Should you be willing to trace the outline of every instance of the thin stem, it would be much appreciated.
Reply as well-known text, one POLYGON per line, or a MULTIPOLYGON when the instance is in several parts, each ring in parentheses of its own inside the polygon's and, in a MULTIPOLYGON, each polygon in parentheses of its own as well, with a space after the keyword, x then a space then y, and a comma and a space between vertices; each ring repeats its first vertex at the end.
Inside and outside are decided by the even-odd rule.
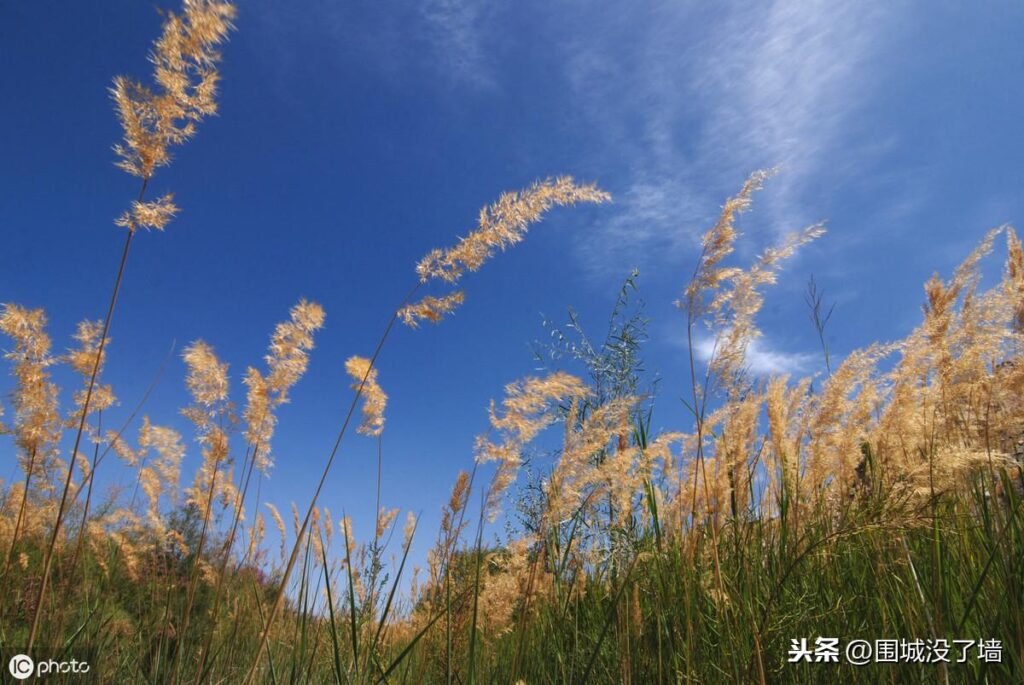
MULTIPOLYGON (((144 392, 139 401, 134 407, 131 413, 110 440, 104 449, 95 460, 87 479, 91 481, 94 477, 96 470, 110 452, 119 441, 141 411, 158 384, 171 357, 175 346, 173 341, 167 354, 149 385, 144 392)), ((83 488, 78 488, 72 495, 72 506, 77 499, 83 488)))
MULTIPOLYGON (((206 505, 203 515, 203 524, 195 553, 195 558, 190 576, 185 608, 182 619, 182 626, 180 632, 180 640, 184 644, 187 633, 202 561, 203 550, 211 522, 213 500, 216 492, 216 477, 224 460, 219 456, 213 465, 210 480, 210 487, 206 505)), ((180 664, 181 654, 183 650, 179 649, 175 654, 171 677, 171 682, 177 682, 180 664)))
POLYGON ((11 545, 3 574, 5 578, 12 564, 16 543, 17 543, 26 508, 28 495, 34 468, 37 451, 36 447, 33 447, 30 457, 22 499, 15 527, 13 532, 11 545))
MULTIPOLYGON (((247 460, 246 472, 243 485, 235 509, 232 526, 228 537, 223 547, 223 556, 214 595, 214 602, 209 629, 202 653, 202 660, 197 676, 197 683, 201 682, 205 676, 209 655, 220 607, 223 587, 231 550, 233 546, 240 522, 244 504, 258 452, 263 440, 262 441, 262 430, 251 453, 251 458, 247 460)), ((265 408, 258 425, 262 426, 268 410, 265 408)))
MULTIPOLYGON (((89 514, 93 490, 94 478, 90 477, 95 470, 99 455, 99 441, 94 446, 94 454, 90 474, 87 478, 88 483, 87 488, 87 493, 83 509, 82 518, 77 538, 75 550, 65 576, 72 577, 81 553, 85 530, 89 514)), ((102 435, 102 412, 98 412, 96 429, 97 436, 102 435)))
POLYGON ((822 350, 828 377, 831 377, 830 352, 825 333, 826 327, 835 309, 834 303, 829 307, 827 312, 823 314, 824 291, 820 290, 812 274, 809 280, 805 301, 809 309, 809 316, 817 333, 822 350))
POLYGON ((260 644, 243 681, 243 685, 248 685, 253 682, 263 648, 269 653, 269 633, 282 606, 288 580, 297 560, 299 551, 320 495, 369 376, 386 340, 398 318, 398 313, 412 298, 418 290, 421 284, 417 282, 391 317, 373 353, 364 376, 357 389, 328 458, 300 528, 274 600, 259 639, 260 644))
MULTIPOLYGON (((30 630, 27 646, 27 651, 31 652, 36 640, 42 614, 43 606, 51 569, 56 541, 65 512, 74 472, 75 458, 78 452, 88 415, 93 392, 100 369, 104 351, 130 248, 135 232, 135 226, 131 225, 128 229, 97 351, 82 407, 80 419, 56 518, 45 553, 41 579, 36 599, 35 610, 30 630)), ((142 181, 138 201, 142 202, 148 183, 148 176, 142 181)))

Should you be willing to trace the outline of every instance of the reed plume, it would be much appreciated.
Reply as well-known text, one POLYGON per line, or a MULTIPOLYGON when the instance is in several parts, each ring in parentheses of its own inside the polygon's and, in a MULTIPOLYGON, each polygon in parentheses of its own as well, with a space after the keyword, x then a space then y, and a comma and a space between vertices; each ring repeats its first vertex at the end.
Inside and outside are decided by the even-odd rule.
MULTIPOLYGON (((579 203, 603 203, 611 200, 611 196, 593 184, 577 185, 572 177, 563 176, 539 181, 521 191, 503 193, 496 202, 480 210, 477 227, 452 248, 431 250, 416 266, 416 272, 422 284, 435 279, 451 285, 456 285, 467 271, 476 271, 499 250, 503 251, 523 240, 530 225, 539 221, 547 211, 556 206, 572 206, 579 203)), ((426 319, 436 323, 464 302, 464 292, 454 291, 439 298, 428 296, 416 303, 405 305, 399 311, 399 316, 409 327, 416 327, 419 321, 426 319)))
POLYGON ((484 508, 487 518, 493 521, 499 513, 501 498, 515 479, 522 461, 521 456, 522 449, 542 431, 558 418, 552 409, 558 404, 585 395, 587 391, 581 380, 563 372, 556 372, 542 378, 530 377, 507 385, 500 409, 492 402, 489 413, 491 428, 501 436, 501 441, 496 443, 483 436, 477 438, 475 449, 477 464, 497 461, 497 468, 486 495, 484 508))
MULTIPOLYGON (((1020 622, 1021 470, 1024 449, 1024 249, 1009 226, 990 231, 959 267, 924 284, 922 320, 905 338, 852 350, 826 344, 815 285, 810 300, 825 362, 825 375, 761 377, 749 367, 765 295, 787 261, 825 231, 819 224, 789 235, 745 264, 737 263, 738 222, 773 171, 753 173, 702 236, 698 260, 677 304, 686 317, 690 379, 684 426, 673 411, 654 411, 655 381, 643 392, 643 325, 619 324, 635 274, 623 286, 604 345, 591 345, 575 312, 569 325, 582 342, 559 347, 582 370, 546 369, 505 386, 451 491, 423 575, 402 576, 420 519, 407 511, 399 553, 389 552, 401 510, 381 503, 383 430, 397 431, 380 378, 396 395, 402 384, 377 365, 394 324, 440 323, 465 302, 467 276, 516 243, 553 208, 609 202, 608 193, 565 176, 538 181, 483 208, 468 235, 418 261, 414 287, 394 311, 371 354, 344 360, 353 395, 308 506, 292 504, 290 526, 261 490, 274 465, 279 416, 306 372, 325 315, 320 305, 301 299, 273 330, 264 359, 233 378, 210 344, 196 340, 182 354, 198 468, 182 475, 186 444, 178 432, 135 410, 119 431, 105 426, 118 398, 101 377, 110 360, 110 327, 134 235, 166 230, 181 211, 172 193, 146 194, 155 174, 217 109, 220 51, 232 28, 235 7, 220 0, 184 0, 182 12, 165 14, 145 82, 119 76, 111 89, 124 137, 115 148, 119 168, 139 179, 140 192, 113 223, 127 230, 106 317, 77 324, 69 349, 53 353, 44 312, 7 304, 0 312, 14 386, 0 432, 13 441, 16 482, 0 484, 0 538, 7 547, 0 611, 8 638, 73 648, 90 642, 111 650, 112 670, 96 677, 147 682, 388 681, 766 682, 783 677, 775 662, 788 633, 862 628, 926 632, 929 637, 998 634, 1011 648, 1024 643, 1020 622), (356 432, 377 439, 377 489, 361 542, 347 513, 337 520, 318 499, 356 411, 356 432), (103 447, 120 457, 131 497, 114 474, 100 500, 97 473, 103 447), (1005 232, 1007 253, 1001 280, 990 288, 985 265, 1005 232), (280 562, 267 559, 267 524, 278 530, 280 562), (68 510, 82 516, 78 534, 60 529, 68 510), (236 408, 229 395, 234 379, 245 387, 244 405, 236 408), (470 534, 471 495, 481 494, 477 529, 470 534), (73 379, 65 402, 56 384, 63 374, 73 379), (473 489, 478 470, 491 476, 482 492, 473 489), (487 526, 504 512, 504 532, 487 526), (563 422, 561 443, 548 431, 563 422)), ((1020 680, 1020 650, 1007 649, 1007 661, 987 663, 976 671, 1007 682, 1020 680)), ((892 678, 928 679, 910 663, 892 678)))
POLYGON ((44 476, 38 485, 45 490, 55 487, 50 479, 58 467, 57 449, 63 426, 58 407, 58 389, 51 379, 49 368, 58 361, 51 356, 51 340, 45 330, 47 319, 42 309, 29 310, 14 304, 6 304, 0 317, 0 330, 13 341, 15 347, 3 355, 12 364, 11 373, 15 380, 15 388, 11 400, 14 410, 14 422, 10 429, 19 451, 19 464, 26 477, 26 490, 37 465, 44 476))
POLYGON ((55 487, 53 480, 62 466, 57 452, 63 426, 58 407, 58 388, 52 381, 49 369, 56 361, 50 353, 52 343, 45 329, 47 321, 42 309, 31 310, 12 304, 5 304, 0 315, 0 330, 14 342, 14 348, 3 355, 11 364, 11 372, 15 380, 15 388, 11 397, 14 413, 12 426, 4 430, 12 434, 17 448, 18 463, 25 476, 20 495, 20 503, 10 539, 4 574, 8 572, 15 555, 18 541, 25 528, 35 527, 26 519, 35 513, 36 507, 28 506, 31 498, 44 499, 55 487))
MULTIPOLYGON (((537 221, 554 205, 571 205, 581 201, 602 202, 609 200, 611 196, 592 185, 576 186, 570 177, 561 177, 553 181, 538 182, 522 193, 506 193, 494 204, 481 210, 477 229, 449 250, 434 250, 421 260, 416 269, 420 280, 399 307, 395 310, 365 367, 354 397, 340 428, 304 518, 284 571, 284 579, 271 607, 260 640, 263 648, 267 648, 267 637, 282 605, 286 585, 299 554, 311 517, 359 399, 366 390, 377 359, 396 321, 401 320, 412 326, 422 318, 433 318, 449 311, 462 301, 462 295, 457 291, 440 298, 415 304, 409 302, 422 284, 432 279, 438 279, 451 284, 457 283, 466 269, 475 271, 498 249, 503 249, 522 240, 529 224, 537 221)), ((377 407, 367 404, 374 413, 373 419, 366 429, 379 435, 383 418, 377 421, 377 407)), ((244 680, 246 684, 252 682, 258 666, 258 656, 251 664, 244 680)), ((383 395, 381 391, 376 399, 378 405, 383 395)))
POLYGON ((378 371, 372 368, 370 360, 362 357, 352 356, 345 363, 346 371, 355 381, 352 388, 359 393, 360 387, 363 398, 363 421, 357 429, 359 433, 373 437, 380 436, 383 430, 385 418, 384 413, 388 397, 377 382, 378 371))
POLYGON ((456 284, 467 271, 476 271, 499 250, 503 250, 522 241, 530 224, 538 222, 546 212, 556 205, 569 206, 582 202, 600 203, 609 201, 612 197, 592 184, 576 185, 571 177, 564 176, 537 182, 523 191, 503 193, 496 202, 480 210, 477 228, 451 248, 431 250, 415 267, 422 283, 436 278, 450 284, 456 284))
POLYGON ((43 572, 27 646, 31 649, 38 633, 54 552, 72 484, 75 460, 89 414, 90 405, 133 236, 140 225, 162 230, 177 211, 169 194, 149 204, 144 201, 145 192, 156 168, 170 163, 169 148, 184 142, 194 134, 196 123, 216 111, 217 65, 220 59, 217 49, 231 29, 236 10, 232 4, 218 0, 184 0, 182 16, 167 13, 161 35, 154 44, 150 59, 154 66, 153 79, 156 87, 151 88, 124 77, 116 77, 111 92, 123 131, 123 141, 114 146, 118 166, 141 181, 139 193, 131 208, 117 221, 128 229, 101 333, 96 348, 96 357, 81 403, 80 419, 63 489, 43 563, 43 572))
POLYGON ((321 306, 303 299, 290 310, 290 320, 277 325, 271 339, 269 352, 265 358, 268 368, 266 377, 253 367, 247 369, 244 381, 247 388, 247 403, 243 415, 246 425, 245 438, 250 447, 251 456, 260 472, 266 474, 272 466, 270 444, 276 424, 275 410, 289 401, 289 391, 305 373, 308 366, 308 355, 314 344, 313 335, 324 325, 325 315, 321 306))
POLYGON ((181 15, 170 12, 165 15, 161 36, 155 41, 150 57, 153 67, 153 88, 126 77, 116 77, 111 91, 124 132, 123 141, 113 147, 119 158, 118 166, 130 174, 145 179, 150 179, 157 168, 170 163, 170 148, 185 142, 195 135, 197 122, 217 112, 217 88, 220 77, 217 65, 221 58, 218 48, 226 39, 236 15, 235 5, 218 0, 184 0, 181 15))

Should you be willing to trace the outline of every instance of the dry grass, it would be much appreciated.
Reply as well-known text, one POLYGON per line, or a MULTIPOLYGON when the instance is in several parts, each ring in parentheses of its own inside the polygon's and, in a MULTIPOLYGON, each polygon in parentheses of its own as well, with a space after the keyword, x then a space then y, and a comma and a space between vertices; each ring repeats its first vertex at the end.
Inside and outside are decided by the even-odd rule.
POLYGON ((610 201, 604 190, 566 177, 544 180, 481 209, 477 227, 452 248, 430 251, 370 357, 350 356, 345 366, 355 391, 311 496, 289 525, 256 483, 273 468, 271 445, 279 410, 303 375, 325 314, 318 304, 301 300, 271 334, 264 369, 247 368, 242 412, 231 401, 226 365, 203 340, 184 349, 190 405, 184 408, 203 460, 195 475, 179 473, 187 439, 135 411, 119 430, 101 430, 100 413, 115 404, 114 389, 101 383, 117 296, 133 237, 142 229, 165 229, 178 211, 170 194, 144 199, 155 173, 216 109, 217 65, 236 10, 220 0, 186 0, 182 14, 168 14, 152 54, 152 86, 119 77, 111 89, 125 137, 115 148, 121 168, 140 179, 140 195, 116 221, 127 235, 105 318, 81 323, 68 353, 54 353, 44 312, 5 303, 0 318, 13 385, 0 429, 23 476, 0 487, 0 645, 47 655, 91 649, 98 679, 114 682, 718 682, 851 680, 1013 682, 1024 675, 1024 574, 1021 501, 1024 419, 1024 251, 1009 226, 990 231, 947 281, 936 274, 926 285, 922 324, 903 340, 857 350, 831 368, 818 290, 809 297, 829 373, 816 379, 752 378, 746 364, 765 290, 799 247, 825 234, 821 225, 793 234, 745 266, 730 262, 740 235, 735 223, 772 173, 756 173, 725 203, 678 303, 693 350, 701 326, 715 342, 706 364, 689 354, 688 415, 675 432, 650 434, 651 394, 640 391, 643 318, 627 316, 629 281, 616 308, 607 340, 568 346, 576 375, 560 370, 512 382, 490 408, 490 425, 442 508, 442 521, 423 569, 409 555, 418 519, 381 503, 379 467, 374 538, 355 541, 349 517, 319 506, 321 491, 361 402, 360 434, 378 441, 385 428, 386 376, 376 365, 395 323, 439 322, 464 301, 463 278, 524 236, 552 207, 610 201), (1004 643, 1002 663, 818 669, 784 663, 789 638, 832 634, 845 638, 998 638, 1004 643), (111 453, 134 475, 130 487, 100 494, 92 477, 111 453), (547 462, 523 478, 524 457, 539 436, 563 433, 547 462), (980 270, 1001 237, 1007 241, 1006 264, 1000 282, 983 290, 980 270), (52 370, 63 364, 83 379, 64 413, 52 370), (484 546, 485 530, 502 512, 520 523, 498 549, 484 546), (266 541, 268 515, 280 545, 266 541))

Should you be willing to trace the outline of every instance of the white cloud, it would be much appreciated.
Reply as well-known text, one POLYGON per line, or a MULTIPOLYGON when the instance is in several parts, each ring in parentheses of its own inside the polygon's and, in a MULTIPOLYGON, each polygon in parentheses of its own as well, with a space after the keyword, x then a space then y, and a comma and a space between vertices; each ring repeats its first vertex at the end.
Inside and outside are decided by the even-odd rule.
POLYGON ((701 218, 697 213, 702 200, 684 188, 678 188, 664 179, 637 179, 624 192, 616 195, 608 217, 603 216, 596 228, 599 235, 596 239, 591 235, 577 244, 580 255, 598 276, 604 276, 607 268, 614 268, 616 275, 628 266, 639 265, 649 258, 651 253, 677 255, 682 251, 696 246, 697 232, 685 230, 687 226, 697 226, 701 218))
MULTIPOLYGON (((793 353, 774 349, 764 336, 753 340, 749 345, 746 352, 745 366, 750 373, 756 376, 765 376, 785 374, 804 374, 813 369, 816 359, 814 354, 799 352, 793 353)), ((710 336, 699 337, 695 342, 694 349, 698 359, 706 363, 711 359, 715 351, 715 339, 710 336)))
POLYGON ((614 263, 620 236, 627 233, 635 245, 674 247, 671 252, 650 251, 674 259, 705 228, 726 196, 736 191, 745 176, 754 169, 778 165, 783 169, 758 200, 760 223, 769 223, 775 236, 824 218, 804 207, 809 185, 848 174, 878 149, 857 142, 858 116, 869 98, 878 56, 892 31, 886 6, 872 3, 836 3, 825 0, 777 0, 769 4, 733 6, 728 12, 700 14, 681 3, 663 3, 628 18, 612 11, 593 21, 584 38, 572 42, 565 69, 576 99, 615 155, 622 155, 629 171, 616 200, 618 214, 605 230, 607 239, 590 242, 582 250, 589 265, 603 266, 593 242, 608 246, 606 262, 614 263))
MULTIPOLYGON (((780 165, 782 170, 759 198, 751 224, 771 227, 770 238, 828 217, 818 191, 859 177, 865 161, 882 153, 893 140, 862 125, 878 78, 883 78, 887 47, 896 43, 909 11, 881 0, 847 3, 824 0, 770 0, 764 3, 706 3, 658 0, 639 6, 571 0, 557 3, 468 0, 428 0, 383 10, 377 4, 341 3, 318 15, 316 30, 326 31, 341 51, 355 51, 366 63, 395 78, 427 78, 432 86, 498 91, 525 74, 514 71, 529 54, 530 69, 550 64, 551 74, 529 73, 530 78, 561 79, 565 87, 557 102, 567 119, 586 131, 579 162, 615 194, 615 204, 579 243, 578 254, 597 276, 621 272, 624 261, 642 266, 685 259, 724 201, 754 169, 780 165)), ((277 4, 263 2, 269 25, 279 31, 296 18, 277 4)))

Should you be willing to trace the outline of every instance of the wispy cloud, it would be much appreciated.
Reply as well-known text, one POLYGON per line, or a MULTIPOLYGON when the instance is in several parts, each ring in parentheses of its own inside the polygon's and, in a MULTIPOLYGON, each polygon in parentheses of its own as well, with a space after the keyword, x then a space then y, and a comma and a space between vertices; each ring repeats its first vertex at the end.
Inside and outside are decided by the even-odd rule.
MULTIPOLYGON (((811 186, 849 174, 874 150, 857 141, 863 132, 857 117, 870 97, 875 61, 888 38, 888 11, 882 4, 779 0, 770 4, 735 6, 729 11, 700 14, 677 3, 662 3, 625 28, 606 25, 622 17, 610 13, 596 20, 583 37, 572 43, 566 63, 576 98, 616 155, 624 155, 629 172, 617 197, 618 217, 607 226, 608 238, 596 244, 617 245, 615 238, 628 230, 634 244, 685 247, 752 169, 779 165, 782 171, 759 201, 766 204, 758 214, 770 222, 773 236, 823 218, 804 202, 811 186), (689 236, 677 236, 689 226, 689 236)), ((581 250, 588 263, 600 269, 603 263, 592 241, 581 250)))
MULTIPOLYGON (((340 3, 318 19, 341 51, 356 51, 360 60, 401 81, 415 77, 439 90, 460 93, 466 88, 491 94, 524 86, 523 77, 565 84, 544 106, 557 109, 587 132, 576 159, 616 195, 611 214, 578 244, 577 256, 598 276, 621 271, 624 261, 643 266, 685 258, 724 201, 755 168, 782 167, 760 198, 755 223, 770 227, 762 242, 826 218, 828 189, 859 181, 866 161, 883 153, 892 142, 864 123, 889 49, 898 42, 908 11, 881 0, 842 4, 823 0, 771 0, 765 3, 696 3, 656 0, 639 10, 623 3, 561 2, 485 2, 481 0, 426 0, 419 4, 382 10, 378 4, 340 3)), ((276 3, 262 3, 275 28, 296 20, 276 3)))
MULTIPOLYGON (((813 369, 816 358, 813 354, 801 352, 786 352, 773 348, 769 342, 763 336, 753 340, 747 347, 745 365, 749 372, 756 376, 765 376, 785 374, 801 374, 813 369)), ((698 358, 703 362, 709 362, 715 351, 715 341, 713 337, 708 336, 699 338, 695 341, 694 350, 698 358)))
POLYGON ((494 4, 473 0, 425 0, 421 3, 388 5, 354 2, 318 3, 316 12, 306 11, 290 3, 257 0, 254 15, 262 22, 269 44, 275 51, 274 65, 284 74, 295 67, 296 54, 305 51, 310 40, 326 42, 330 49, 328 55, 357 60, 362 67, 373 69, 386 78, 403 83, 412 78, 445 87, 466 86, 475 89, 488 89, 496 86, 493 56, 484 46, 493 46, 498 26, 494 13, 499 9, 494 4))
POLYGON ((638 178, 631 181, 626 190, 615 195, 610 215, 597 226, 598 238, 590 235, 576 245, 580 257, 593 268, 597 276, 606 276, 606 268, 614 268, 616 275, 627 266, 639 266, 653 254, 675 255, 696 244, 696 232, 686 230, 687 226, 699 225, 704 217, 698 214, 704 199, 687 187, 675 187, 666 179, 638 178))
POLYGON ((485 11, 486 4, 462 0, 428 0, 419 7, 427 28, 426 34, 438 69, 454 80, 476 86, 491 87, 495 85, 492 68, 483 45, 490 22, 485 11))

